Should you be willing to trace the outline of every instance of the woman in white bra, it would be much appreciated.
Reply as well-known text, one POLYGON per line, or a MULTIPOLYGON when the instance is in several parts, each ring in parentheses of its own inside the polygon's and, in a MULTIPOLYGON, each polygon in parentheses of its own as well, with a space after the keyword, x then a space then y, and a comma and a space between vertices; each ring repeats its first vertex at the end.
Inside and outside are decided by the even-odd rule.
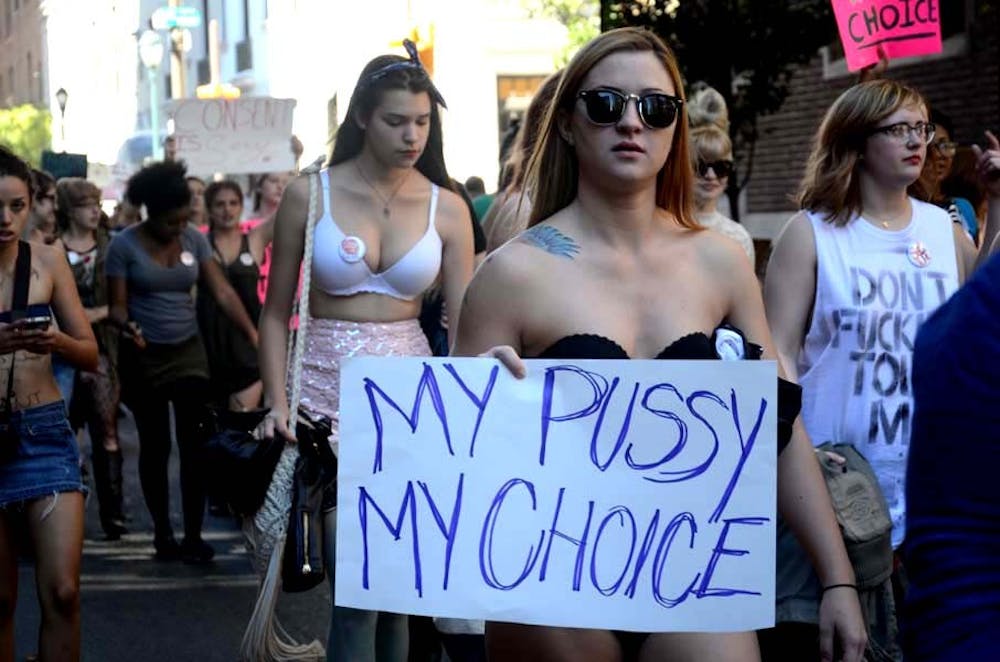
MULTIPOLYGON (((313 240, 312 284, 308 305, 310 315, 303 366, 301 406, 311 412, 332 418, 335 439, 338 426, 339 360, 350 355, 432 355, 418 321, 423 293, 441 278, 452 327, 456 328, 461 300, 473 267, 473 239, 467 206, 451 189, 443 158, 439 106, 445 104, 416 55, 416 48, 407 43, 410 59, 387 54, 371 60, 361 73, 326 169, 321 172, 322 193, 313 240)), ((266 404, 270 409, 259 433, 292 436, 288 428, 289 407, 286 395, 286 345, 303 252, 309 192, 308 180, 301 176, 288 185, 277 213, 270 280, 261 319, 260 366, 266 404)), ((404 662, 407 657, 407 616, 333 607, 327 660, 404 662)), ((327 517, 326 558, 333 558, 335 518, 327 517)))

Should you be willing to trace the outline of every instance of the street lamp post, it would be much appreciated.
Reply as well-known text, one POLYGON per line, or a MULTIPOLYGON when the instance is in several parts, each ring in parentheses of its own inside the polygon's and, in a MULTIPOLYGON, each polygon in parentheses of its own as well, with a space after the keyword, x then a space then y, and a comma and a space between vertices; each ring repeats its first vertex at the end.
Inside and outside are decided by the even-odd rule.
POLYGON ((66 152, 65 147, 65 110, 68 97, 68 93, 64 88, 60 87, 55 95, 60 112, 60 123, 61 143, 62 151, 66 152))
POLYGON ((150 117, 153 160, 162 160, 163 156, 162 149, 159 138, 159 131, 158 102, 156 72, 161 64, 164 53, 164 43, 159 33, 153 30, 146 30, 139 36, 138 45, 140 58, 146 68, 150 89, 150 117))

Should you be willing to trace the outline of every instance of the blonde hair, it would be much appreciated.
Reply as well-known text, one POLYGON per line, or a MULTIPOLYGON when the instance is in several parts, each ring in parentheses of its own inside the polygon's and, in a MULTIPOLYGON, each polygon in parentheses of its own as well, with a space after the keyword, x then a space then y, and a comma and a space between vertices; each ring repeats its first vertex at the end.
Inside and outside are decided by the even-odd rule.
POLYGON ((845 225, 861 211, 862 203, 857 171, 868 137, 881 121, 902 107, 927 108, 927 103, 917 90, 899 82, 886 79, 877 79, 855 85, 842 93, 828 109, 816 134, 796 200, 801 209, 824 213, 824 220, 840 226, 845 225))
MULTIPOLYGON (((597 36, 582 48, 565 68, 552 101, 547 108, 541 128, 539 140, 528 162, 528 175, 525 189, 532 191, 532 211, 528 226, 532 226, 570 204, 577 194, 579 168, 576 153, 558 131, 557 122, 560 112, 572 112, 583 79, 598 62, 617 52, 651 52, 659 58, 671 79, 679 97, 684 100, 683 84, 675 56, 669 47, 655 34, 643 29, 629 27, 615 29, 597 36)), ((670 155, 658 174, 656 204, 672 214, 683 227, 700 228, 693 215, 692 190, 693 181, 688 152, 688 128, 684 103, 678 114, 670 155)))
POLYGON ((728 109, 724 97, 714 88, 705 86, 699 89, 690 96, 688 116, 691 129, 690 137, 692 166, 700 159, 709 160, 721 158, 732 159, 732 143, 728 133, 729 127, 728 109))

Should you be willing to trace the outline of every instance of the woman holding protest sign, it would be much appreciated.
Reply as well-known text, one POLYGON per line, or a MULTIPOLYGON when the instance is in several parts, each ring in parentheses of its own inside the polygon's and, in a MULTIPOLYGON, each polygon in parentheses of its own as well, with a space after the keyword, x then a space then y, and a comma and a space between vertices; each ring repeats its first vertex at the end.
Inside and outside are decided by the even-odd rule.
MULTIPOLYGON (((765 304, 782 364, 803 386, 803 422, 812 441, 846 444, 863 453, 877 478, 891 521, 891 549, 898 549, 904 539, 904 485, 913 404, 910 383, 914 339, 921 322, 953 294, 973 265, 963 257, 963 228, 950 222, 946 211, 908 196, 907 188, 919 178, 936 126, 928 120, 927 103, 915 89, 891 80, 873 80, 848 88, 830 107, 817 133, 797 200, 803 210, 791 218, 776 241, 765 281, 765 304)), ((799 632, 800 656, 815 653, 816 608, 821 582, 799 562, 794 542, 779 536, 778 566, 801 568, 779 579, 776 645, 784 657, 792 644, 781 628, 799 632)), ((888 544, 883 558, 866 565, 882 569, 858 580, 869 619, 871 645, 897 657, 894 597, 888 578, 894 567, 888 544)))
MULTIPOLYGON (((445 103, 418 59, 415 44, 405 41, 409 59, 389 54, 375 58, 362 70, 326 169, 290 182, 278 210, 268 291, 261 319, 261 370, 268 413, 258 433, 266 437, 275 434, 295 440, 288 426, 289 406, 286 394, 286 344, 303 257, 312 251, 311 267, 303 274, 303 288, 309 288, 308 309, 299 312, 307 346, 302 369, 302 408, 332 418, 336 432, 338 418, 339 360, 351 355, 431 355, 430 348, 417 320, 423 295, 440 277, 452 325, 459 319, 461 298, 472 272, 473 242, 468 207, 452 189, 443 158, 439 107, 445 103), (306 233, 311 186, 318 200, 314 232, 306 233)), ((407 656, 406 616, 333 606, 327 659, 404 661, 407 656)), ((268 573, 247 639, 264 627, 271 614, 261 614, 260 604, 277 578, 268 573)), ((326 518, 327 559, 334 560, 335 517, 326 518)), ((287 485, 270 488, 287 499, 287 485)))
MULTIPOLYGON (((674 55, 658 37, 644 30, 625 28, 601 34, 580 50, 564 71, 530 163, 529 188, 534 192, 530 229, 494 253, 477 272, 465 299, 454 354, 497 356, 516 374, 526 374, 519 356, 546 358, 719 358, 712 336, 725 321, 739 328, 763 348, 764 357, 775 357, 756 281, 746 256, 735 242, 700 229, 693 217, 692 176, 682 82, 674 55)), ((779 426, 788 442, 778 461, 778 506, 799 532, 828 588, 823 600, 824 650, 832 656, 835 638, 848 662, 859 660, 866 642, 851 569, 810 446, 797 422, 796 386, 783 382, 779 387, 779 426)), ((487 637, 491 660, 724 660, 754 660, 759 656, 753 632, 635 634, 489 623, 487 637)))

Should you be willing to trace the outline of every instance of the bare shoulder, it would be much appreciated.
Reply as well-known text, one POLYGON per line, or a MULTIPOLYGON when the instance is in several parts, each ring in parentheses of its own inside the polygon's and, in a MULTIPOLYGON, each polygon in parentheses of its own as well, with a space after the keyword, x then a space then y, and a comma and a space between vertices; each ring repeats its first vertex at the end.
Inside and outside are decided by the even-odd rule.
POLYGON ((468 211, 468 207, 462 197, 457 193, 439 185, 439 192, 438 207, 442 212, 450 214, 461 214, 468 211))
POLYGON ((308 200, 309 192, 310 179, 318 176, 314 173, 304 173, 298 175, 289 182, 284 190, 282 202, 287 201, 291 203, 300 204, 308 200))
POLYGON ((61 241, 53 244, 48 244, 31 242, 31 251, 33 263, 37 261, 49 270, 60 267, 65 263, 68 265, 64 246, 61 241))
POLYGON ((778 234, 774 242, 776 250, 780 246, 815 253, 815 240, 813 227, 807 212, 803 210, 792 215, 778 234))
MULTIPOLYGON (((540 251, 548 256, 565 260, 572 260, 579 254, 581 247, 566 221, 564 210, 547 219, 528 228, 516 236, 508 245, 513 247, 520 246, 533 253, 540 251)), ((536 260, 543 256, 535 256, 536 260)))
POLYGON ((745 250, 736 240, 717 231, 706 229, 701 231, 694 231, 690 233, 689 239, 702 262, 710 273, 731 275, 734 269, 742 269, 749 264, 745 250))
POLYGON ((471 220, 468 207, 460 195, 444 187, 439 187, 436 217, 436 223, 443 223, 448 227, 460 227, 463 229, 470 227, 471 220))
POLYGON ((800 211, 790 218, 774 241, 765 277, 765 289, 770 290, 777 286, 781 287, 789 286, 810 291, 815 287, 815 272, 817 265, 817 257, 813 225, 806 211, 800 211))
MULTIPOLYGON (((286 186, 276 215, 275 224, 276 231, 299 230, 304 226, 310 198, 310 178, 315 177, 315 174, 304 174, 296 177, 286 186)), ((320 209, 322 195, 316 182, 317 210, 320 209)))
POLYGON ((476 271, 470 289, 474 283, 479 287, 498 288, 504 292, 521 291, 530 286, 538 269, 538 251, 528 244, 517 241, 512 241, 489 254, 476 271))

